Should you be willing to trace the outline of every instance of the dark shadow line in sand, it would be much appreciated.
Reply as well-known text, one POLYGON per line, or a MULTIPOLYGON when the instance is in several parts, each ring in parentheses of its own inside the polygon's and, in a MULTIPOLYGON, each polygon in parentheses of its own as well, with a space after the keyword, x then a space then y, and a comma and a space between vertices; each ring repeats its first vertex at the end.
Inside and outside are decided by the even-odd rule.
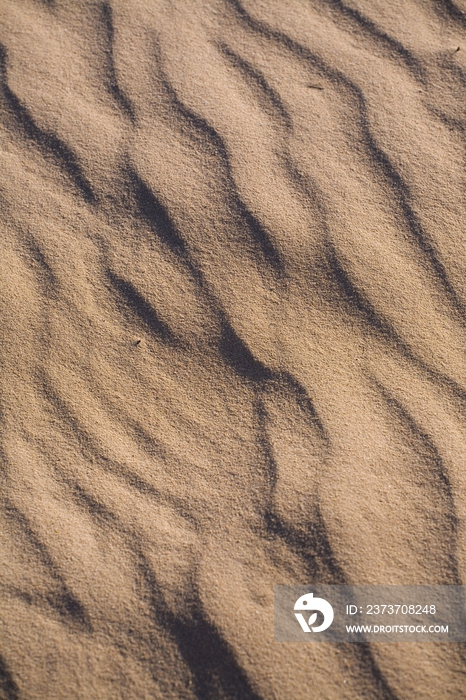
MULTIPOLYGON (((457 133, 465 145, 466 141, 466 123, 464 119, 452 117, 445 113, 439 108, 430 104, 426 105, 426 106, 431 115, 440 120, 446 129, 451 132, 452 131, 457 133)), ((466 74, 462 72, 460 79, 463 84, 463 87, 466 87, 466 74)), ((460 75, 458 70, 456 78, 460 75)))
POLYGON ((433 0, 434 5, 440 14, 445 14, 452 19, 460 24, 464 28, 466 28, 466 13, 462 10, 451 0, 433 0))
POLYGON ((159 318, 154 308, 134 286, 127 280, 120 278, 107 269, 106 274, 107 278, 118 296, 117 303, 125 309, 125 311, 136 317, 153 335, 167 345, 174 347, 180 345, 174 334, 166 323, 159 318))
MULTIPOLYGON (((392 186, 393 196, 393 202, 399 206, 414 240, 427 261, 439 284, 445 293, 449 302, 459 317, 464 318, 466 311, 455 290, 451 283, 444 266, 438 256, 435 246, 421 224, 409 202, 413 200, 409 186, 402 178, 392 165, 387 155, 378 147, 370 133, 365 104, 360 108, 367 136, 367 142, 374 161, 382 170, 392 186)), ((364 99, 361 91, 361 99, 364 99)))
MULTIPOLYGON (((267 537, 282 539, 290 549, 300 557, 306 567, 310 583, 341 585, 349 584, 334 555, 318 503, 310 513, 310 520, 301 530, 285 525, 273 510, 273 491, 268 501, 268 509, 264 515, 267 537)), ((378 697, 382 700, 396 700, 397 696, 391 689, 383 674, 375 661, 369 643, 362 646, 351 647, 350 652, 360 659, 358 666, 368 674, 376 684, 380 693, 378 697)), ((454 509, 449 481, 442 461, 431 439, 425 435, 403 408, 397 402, 394 410, 402 412, 403 420, 407 420, 409 429, 413 432, 418 440, 422 440, 432 454, 438 471, 438 477, 454 509)), ((277 471, 272 449, 269 443, 266 456, 271 465, 271 476, 275 483, 277 471)), ((457 572, 456 560, 452 557, 454 579, 448 582, 460 584, 457 572)), ((263 441, 268 442, 266 431, 266 412, 264 411, 262 422, 264 429, 263 441)), ((387 401, 395 401, 385 392, 387 401)))
POLYGON ((359 660, 359 666, 361 670, 366 672, 373 680, 377 688, 378 694, 377 700, 401 700, 395 692, 390 686, 388 682, 374 658, 370 643, 351 644, 357 649, 351 649, 356 661, 359 660))
POLYGON ((283 171, 291 186, 295 188, 305 199, 305 206, 311 210, 312 214, 312 223, 314 227, 317 222, 322 239, 327 231, 327 223, 317 185, 308 175, 300 171, 293 159, 289 151, 280 153, 280 159, 283 167, 283 171))
POLYGON ((245 81, 258 97, 258 100, 264 112, 279 122, 280 126, 289 131, 292 127, 292 119, 285 107, 281 98, 278 92, 270 86, 262 72, 235 52, 224 43, 219 43, 217 46, 220 52, 228 61, 243 77, 245 81))
MULTIPOLYGON (((357 10, 348 7, 339 0, 319 0, 323 9, 327 5, 334 15, 350 21, 353 29, 375 42, 378 46, 387 50, 389 58, 405 66, 415 78, 420 79, 423 75, 422 67, 418 60, 411 54, 408 49, 381 30, 370 20, 357 10)), ((275 31, 265 23, 252 17, 244 8, 240 0, 225 0, 248 26, 255 31, 259 31, 263 36, 270 38, 280 35, 295 44, 297 43, 285 34, 275 31)), ((342 22, 343 31, 346 25, 342 22)))
POLYGON ((113 529, 117 529, 119 531, 123 531, 123 529, 116 514, 112 512, 102 503, 95 498, 78 483, 74 482, 73 484, 69 484, 72 496, 77 505, 81 508, 95 520, 101 524, 104 522, 112 524, 113 529))
POLYGON ((6 661, 2 655, 0 655, 0 700, 20 700, 20 693, 18 685, 15 681, 6 661))
MULTIPOLYGON (((137 560, 137 568, 150 593, 152 610, 154 618, 173 639, 193 676, 196 696, 200 700, 217 700, 223 698, 230 700, 263 700, 251 687, 246 675, 236 660, 230 647, 216 627, 207 620, 195 595, 192 600, 185 601, 186 607, 179 612, 188 613, 183 618, 175 616, 166 605, 155 575, 140 548, 140 544, 120 522, 117 516, 78 486, 74 495, 89 513, 100 522, 104 521, 128 540, 132 540, 132 551, 137 560)), ((151 671, 157 681, 157 670, 154 666, 151 671)))
POLYGON ((436 487, 442 494, 448 507, 446 512, 442 514, 449 525, 452 548, 449 553, 450 567, 450 575, 445 583, 453 585, 462 585, 461 577, 459 572, 458 563, 455 552, 457 540, 456 539, 459 526, 459 519, 457 515, 452 489, 447 467, 444 463, 432 438, 424 432, 404 406, 379 382, 372 376, 371 380, 394 418, 402 423, 407 431, 412 436, 411 441, 416 452, 421 456, 421 450, 415 448, 416 444, 422 446, 422 456, 429 460, 430 473, 434 475, 437 481, 436 487))
POLYGON ((431 380, 452 392, 463 401, 466 401, 466 396, 460 387, 455 384, 445 375, 441 375, 437 373, 416 356, 400 337, 387 319, 377 312, 361 288, 351 279, 351 275, 340 261, 331 241, 325 241, 325 260, 330 276, 330 282, 337 285, 338 291, 332 295, 330 300, 333 305, 337 305, 344 317, 355 317, 364 323, 365 327, 377 336, 384 339, 388 346, 395 349, 406 359, 421 369, 431 380))
POLYGON ((242 20, 246 22, 249 27, 258 33, 288 49, 291 54, 319 69, 328 79, 332 83, 339 86, 355 100, 359 114, 359 125, 368 156, 389 186, 392 192, 391 200, 394 210, 399 209, 406 222, 413 241, 419 249, 459 317, 464 318, 465 310, 452 285, 445 269, 438 257, 434 246, 429 237, 423 228, 409 203, 413 198, 409 187, 392 164, 387 154, 379 147, 371 133, 365 98, 362 90, 346 76, 341 72, 331 68, 319 57, 315 55, 308 49, 282 32, 271 29, 264 23, 254 19, 246 12, 238 0, 227 0, 234 6, 242 20))
MULTIPOLYGON (((242 73, 245 80, 258 96, 258 101, 264 112, 274 117, 285 131, 291 132, 293 127, 292 119, 285 107, 279 93, 270 86, 262 72, 229 48, 226 44, 219 43, 218 48, 234 67, 242 73)), ((314 215, 322 226, 323 219, 320 209, 320 204, 316 195, 316 187, 312 188, 306 177, 297 169, 289 152, 288 143, 286 149, 282 149, 279 156, 283 166, 284 172, 291 186, 304 195, 308 203, 312 202, 314 215)), ((263 239, 262 248, 266 252, 266 256, 275 268, 282 276, 285 271, 285 265, 282 255, 261 235, 256 236, 263 239)))
POLYGON ((379 315, 361 289, 353 282, 348 272, 340 260, 334 246, 330 240, 327 240, 325 244, 325 260, 332 282, 336 283, 338 291, 335 295, 340 304, 348 304, 351 315, 355 315, 364 320, 369 327, 376 332, 386 337, 391 343, 395 344, 399 347, 402 343, 389 323, 379 315))
POLYGON ((162 202, 159 197, 130 164, 127 162, 122 165, 122 171, 127 183, 129 198, 125 203, 125 208, 136 208, 136 217, 146 223, 151 231, 161 242, 184 266, 191 276, 197 287, 198 293, 208 300, 211 308, 215 308, 216 302, 209 289, 201 269, 193 261, 188 247, 167 208, 162 202))
MULTIPOLYGON (((113 512, 102 503, 98 501, 81 486, 75 483, 72 487, 72 495, 77 505, 89 515, 100 530, 104 529, 108 535, 117 533, 133 563, 135 570, 134 585, 138 588, 141 599, 147 601, 156 628, 163 627, 164 632, 176 642, 166 624, 170 614, 160 593, 158 584, 150 566, 141 548, 141 538, 139 534, 127 526, 117 514, 113 512), (147 585, 141 588, 141 580, 147 585)), ((163 666, 163 651, 160 647, 160 639, 157 635, 153 636, 154 629, 145 634, 138 631, 137 626, 126 627, 126 625, 118 630, 111 640, 111 644, 117 648, 125 656, 129 653, 140 663, 145 666, 155 682, 159 681, 159 668, 158 663, 161 659, 163 666)))
POLYGON ((272 377, 272 371, 261 362, 255 358, 247 346, 239 337, 225 316, 222 323, 222 334, 219 349, 221 355, 226 363, 232 367, 240 376, 255 382, 261 382, 272 377))
MULTIPOLYGON (((334 555, 318 502, 310 504, 309 513, 309 519, 300 530, 285 524, 275 511, 274 500, 278 474, 278 469, 273 448, 269 439, 267 425, 268 419, 267 410, 259 399, 260 410, 257 414, 260 443, 267 464, 269 476, 269 492, 264 500, 263 525, 263 532, 259 534, 270 540, 281 539, 291 550, 297 554, 305 566, 311 583, 323 583, 346 584, 345 576, 334 555)), ((303 401, 302 391, 305 395, 304 409, 306 416, 314 422, 315 412, 313 408, 309 412, 307 395, 299 384, 290 378, 292 388, 298 387, 298 401, 303 401)), ((328 447, 328 441, 322 428, 319 432, 325 446, 328 447)), ((274 380, 263 387, 263 391, 267 391, 274 380)))
POLYGON ((422 77, 424 72, 422 66, 415 56, 400 42, 390 36, 384 31, 378 27, 376 23, 367 17, 360 11, 347 5, 341 0, 320 0, 319 4, 329 7, 336 20, 337 25, 341 24, 343 29, 345 29, 345 23, 349 25, 349 33, 353 32, 360 33, 374 41, 378 46, 382 45, 387 49, 391 58, 400 59, 412 74, 416 77, 422 77), (344 20, 340 23, 338 20, 344 20))
POLYGON ((35 263, 34 270, 36 274, 36 278, 42 289, 46 298, 49 298, 57 284, 57 280, 50 265, 49 264, 39 245, 31 233, 28 231, 22 233, 22 243, 25 249, 29 254, 29 259, 35 263))
POLYGON ((230 647, 215 626, 209 622, 198 609, 188 623, 175 618, 168 626, 178 645, 179 650, 190 668, 195 679, 196 693, 199 700, 217 700, 223 698, 230 700, 262 700, 260 696, 253 690, 245 673, 236 660, 230 647))
POLYGON ((317 412, 312 400, 307 391, 299 381, 290 373, 286 371, 281 371, 277 372, 272 372, 273 376, 263 387, 264 392, 276 391, 289 398, 292 397, 306 419, 318 432, 323 445, 329 447, 330 443, 330 439, 328 434, 320 417, 317 412))
MULTIPOLYGON (((312 515, 312 519, 302 531, 286 526, 281 521, 273 511, 267 512, 265 516, 266 531, 269 538, 279 538, 294 552, 299 556, 306 568, 306 573, 309 578, 307 583, 317 585, 348 585, 346 578, 334 555, 318 503, 312 515)), ((350 645, 347 654, 353 656, 355 665, 363 676, 367 674, 367 680, 377 686, 377 700, 398 700, 398 696, 393 692, 375 660, 369 644, 362 645, 350 645)))
MULTIPOLYGON (((134 471, 126 464, 112 459, 105 455, 97 439, 86 431, 75 413, 57 393, 51 385, 47 377, 42 375, 40 379, 43 394, 50 406, 49 412, 53 417, 54 421, 59 421, 66 433, 73 442, 76 448, 90 464, 97 465, 104 473, 110 473, 128 488, 159 503, 163 503, 172 507, 180 514, 190 518, 190 522, 195 522, 190 514, 186 515, 186 502, 176 499, 173 495, 163 492, 134 471)), ((129 434, 129 438, 134 440, 151 458, 163 461, 175 458, 168 454, 165 448, 144 434, 140 427, 130 426, 134 435, 129 434), (150 441, 151 448, 147 449, 150 441)), ((72 483, 60 472, 52 457, 50 457, 52 466, 56 469, 55 479, 74 490, 76 483, 74 479, 72 483)))
POLYGON ((161 201, 158 196, 131 165, 125 164, 122 169, 128 185, 130 200, 134 198, 137 216, 144 221, 155 235, 170 252, 178 258, 189 272, 198 289, 198 293, 208 300, 211 307, 215 308, 215 301, 210 292, 202 271, 193 261, 187 245, 180 233, 167 208, 161 201))
POLYGON ((447 375, 438 372, 421 360, 400 337, 387 319, 381 316, 374 308, 361 289, 351 280, 351 276, 338 259, 331 242, 326 242, 326 258, 333 281, 337 282, 341 292, 341 297, 336 301, 349 306, 343 311, 344 316, 353 315, 365 322, 367 328, 386 341, 389 347, 397 350, 404 358, 417 368, 436 386, 441 388, 459 404, 462 410, 466 410, 466 391, 447 375))
POLYGON ((105 35, 105 41, 104 50, 107 60, 107 65, 106 67, 108 86, 113 97, 123 113, 129 118, 132 123, 136 121, 133 107, 128 97, 120 88, 115 67, 114 53, 115 33, 112 8, 110 2, 105 2, 100 6, 101 18, 101 23, 104 29, 105 35))
POLYGON ((226 176, 228 183, 228 197, 232 215, 238 218, 238 224, 250 234, 250 240, 261 255, 262 267, 266 266, 268 272, 272 271, 280 276, 283 270, 283 260, 270 235, 241 199, 234 180, 229 153, 223 140, 213 127, 203 118, 191 111, 179 98, 176 91, 163 71, 160 49, 155 45, 155 53, 160 75, 160 80, 175 116, 179 120, 178 129, 186 132, 186 126, 192 136, 204 143, 204 147, 219 160, 219 180, 226 176))
POLYGON ((299 556, 306 568, 306 572, 309 577, 309 583, 315 584, 319 583, 324 584, 345 585, 346 581, 345 576, 335 557, 329 540, 327 530, 319 509, 318 504, 313 504, 313 511, 308 522, 299 530, 284 524, 280 518, 271 510, 265 513, 264 521, 266 536, 271 539, 279 538, 293 551, 299 556))
POLYGON ((92 186, 83 173, 76 154, 54 133, 44 130, 37 125, 27 109, 8 86, 7 79, 7 54, 5 48, 0 45, 0 76, 1 87, 7 107, 14 118, 18 132, 31 141, 37 146, 45 158, 51 158, 67 176, 79 191, 84 200, 89 204, 95 204, 96 198, 92 186))
POLYGON ((268 415, 259 391, 253 404, 254 413, 257 423, 257 430, 256 443, 260 454, 262 455, 265 466, 265 489, 261 494, 262 498, 259 507, 263 512, 263 516, 272 510, 273 506, 273 496, 275 491, 278 478, 278 467, 274 456, 273 449, 267 434, 267 425, 268 415))
POLYGON ((260 249, 264 258, 270 266, 273 271, 279 276, 283 275, 284 267, 284 262, 282 257, 278 250, 274 245, 270 236, 257 218, 250 211, 239 197, 236 198, 235 204, 240 220, 244 227, 250 234, 252 238, 260 249))
POLYGON ((406 223, 413 242, 435 276, 437 282, 445 294, 449 302, 459 318, 463 319, 466 311, 450 281, 444 266, 438 257, 437 252, 433 243, 421 224, 410 203, 413 199, 408 183, 404 180, 392 164, 388 156, 377 144, 371 132, 364 95, 361 89, 343 75, 325 67, 331 74, 331 79, 342 85, 351 92, 357 101, 362 132, 364 138, 367 154, 384 178, 391 190, 391 202, 394 210, 399 209, 406 223))
POLYGON ((196 697, 201 700, 264 700, 252 688, 245 673, 235 658, 233 651, 220 632, 206 617, 193 583, 193 594, 189 601, 184 601, 183 617, 174 615, 165 602, 154 571, 142 552, 137 550, 140 574, 151 596, 151 605, 154 617, 174 640, 185 662, 192 673, 196 697))
POLYGON ((131 193, 134 197, 139 214, 149 225, 151 229, 169 249, 172 252, 178 256, 185 257, 187 252, 185 243, 170 216, 167 210, 155 194, 139 175, 131 167, 127 167, 125 173, 130 186, 131 193))
MULTIPOLYGON (((24 514, 12 504, 4 500, 2 506, 6 515, 22 533, 35 555, 47 571, 53 581, 58 584, 60 589, 59 593, 45 597, 44 601, 60 616, 61 621, 69 625, 78 627, 88 633, 92 633, 92 626, 89 618, 83 606, 70 590, 60 574, 53 558, 46 547, 32 527, 24 514)), ((34 604, 34 600, 30 599, 31 604, 34 604)))
MULTIPOLYGON (((125 465, 112 460, 100 454, 92 454, 93 464, 98 466, 104 473, 109 473, 118 478, 121 483, 127 488, 136 492, 138 496, 143 496, 146 498, 151 499, 153 503, 158 505, 162 504, 167 507, 171 508, 180 516, 187 520, 194 529, 199 528, 199 522, 193 515, 189 508, 189 504, 181 499, 179 499, 165 491, 161 491, 145 480, 125 465)), ((86 494, 82 486, 78 484, 76 480, 64 480, 67 486, 76 494, 86 494)), ((104 505, 100 505, 99 507, 91 508, 92 513, 103 515, 106 510, 104 505)))

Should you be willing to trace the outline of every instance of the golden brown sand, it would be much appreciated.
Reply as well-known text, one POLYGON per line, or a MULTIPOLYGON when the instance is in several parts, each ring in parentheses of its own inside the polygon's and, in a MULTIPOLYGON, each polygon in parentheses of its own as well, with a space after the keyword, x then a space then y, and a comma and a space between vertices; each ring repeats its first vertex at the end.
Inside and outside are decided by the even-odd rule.
POLYGON ((280 644, 273 641, 273 585, 302 583, 439 584, 464 582, 466 571, 466 295, 465 194, 466 2, 445 0, 0 0, 1 83, 2 399, 0 693, 1 700, 453 700, 466 697, 466 667, 462 645, 411 644, 335 645, 280 644))

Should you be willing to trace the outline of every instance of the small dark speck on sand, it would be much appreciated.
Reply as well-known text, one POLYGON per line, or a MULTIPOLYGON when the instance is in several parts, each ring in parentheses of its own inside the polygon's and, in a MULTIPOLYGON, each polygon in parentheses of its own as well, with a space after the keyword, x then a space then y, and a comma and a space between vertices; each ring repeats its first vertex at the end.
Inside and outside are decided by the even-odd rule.
POLYGON ((456 52, 460 51, 460 47, 457 47, 453 53, 458 53, 456 52))
POLYGON ((141 343, 141 339, 139 339, 135 341, 134 344, 136 346, 137 346, 141 343))
POLYGON ((312 84, 310 84, 306 86, 308 87, 308 88, 320 90, 324 90, 324 87, 322 86, 312 84))

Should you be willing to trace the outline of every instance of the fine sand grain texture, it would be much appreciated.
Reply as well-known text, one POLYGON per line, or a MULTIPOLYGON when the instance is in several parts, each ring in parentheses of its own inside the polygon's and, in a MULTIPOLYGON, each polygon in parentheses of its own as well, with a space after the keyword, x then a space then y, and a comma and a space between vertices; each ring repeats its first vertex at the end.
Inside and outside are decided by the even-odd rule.
POLYGON ((466 584, 466 118, 466 2, 445 0, 0 0, 0 147, 2 423, 0 525, 0 700, 456 700, 466 697, 466 669, 464 645, 414 644, 333 645, 280 644, 273 641, 273 586, 279 584, 466 584))

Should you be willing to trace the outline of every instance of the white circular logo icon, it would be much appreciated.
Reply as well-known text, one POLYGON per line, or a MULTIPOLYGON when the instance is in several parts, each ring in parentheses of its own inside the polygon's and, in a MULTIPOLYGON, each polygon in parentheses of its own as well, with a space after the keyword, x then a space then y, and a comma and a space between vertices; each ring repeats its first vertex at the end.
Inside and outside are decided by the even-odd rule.
POLYGON ((334 614, 332 606, 325 599, 319 598, 315 598, 312 592, 299 597, 294 606, 294 610, 307 611, 305 612, 317 611, 322 613, 324 618, 323 623, 316 627, 313 626, 317 619, 317 612, 313 612, 310 616, 307 622, 304 616, 300 613, 295 612, 295 616, 304 632, 321 632, 329 628, 332 623, 334 618, 334 614))

